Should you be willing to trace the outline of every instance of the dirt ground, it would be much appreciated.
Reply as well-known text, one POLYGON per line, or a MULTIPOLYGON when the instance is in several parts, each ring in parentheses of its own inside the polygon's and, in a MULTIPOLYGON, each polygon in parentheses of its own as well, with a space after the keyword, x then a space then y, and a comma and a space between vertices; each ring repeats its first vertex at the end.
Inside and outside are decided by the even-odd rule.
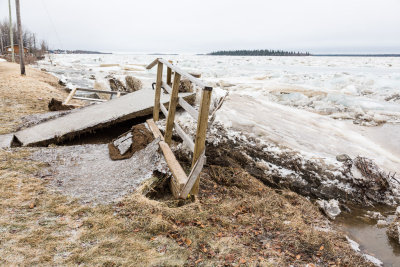
MULTIPOLYGON (((166 187, 161 184, 144 196, 141 190, 128 194, 116 203, 95 205, 83 204, 77 199, 64 195, 52 189, 53 175, 37 175, 49 165, 31 158, 35 148, 20 148, 16 149, 0 149, 0 265, 38 265, 43 266, 66 265, 127 266, 290 266, 371 266, 351 249, 342 233, 336 231, 308 199, 287 190, 275 190, 265 185, 242 169, 227 166, 207 165, 201 175, 201 194, 196 202, 174 200, 166 187)), ((42 72, 28 68, 26 77, 19 77, 17 64, 0 63, 0 88, 1 100, 0 133, 9 133, 19 125, 22 116, 47 111, 47 102, 52 97, 64 98, 66 94, 59 89, 54 78, 42 72)), ((152 181, 163 178, 153 176, 152 181)))

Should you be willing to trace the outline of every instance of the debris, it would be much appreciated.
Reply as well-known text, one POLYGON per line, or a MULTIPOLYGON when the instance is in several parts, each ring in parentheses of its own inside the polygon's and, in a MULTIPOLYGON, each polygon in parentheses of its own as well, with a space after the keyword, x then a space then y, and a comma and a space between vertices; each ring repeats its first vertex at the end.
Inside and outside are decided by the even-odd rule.
POLYGON ((126 91, 126 88, 124 84, 118 79, 114 77, 110 78, 109 81, 110 87, 112 91, 126 91))
POLYGON ((75 107, 71 105, 65 105, 60 101, 53 98, 52 98, 48 104, 48 107, 50 111, 62 111, 74 109, 75 107))
POLYGON ((325 200, 318 200, 316 201, 320 208, 329 218, 333 220, 337 216, 341 213, 341 211, 339 207, 339 203, 337 200, 333 199, 332 198, 329 202, 325 200))
MULTIPOLYGON (((64 116, 41 123, 15 133, 16 138, 20 142, 22 146, 30 146, 47 145, 51 143, 58 143, 68 138, 72 138, 81 134, 110 126, 127 120, 152 114, 154 102, 154 92, 151 90, 139 90, 139 91, 131 93, 97 105, 92 105, 82 108, 73 110, 64 116)), ((161 95, 160 103, 165 104, 169 102, 170 95, 161 95)), ((191 95, 191 93, 183 93, 178 96, 185 99, 191 95)))
POLYGON ((336 158, 337 161, 342 162, 351 161, 350 155, 349 157, 347 154, 340 154, 342 155, 337 155, 336 158))
POLYGON ((141 80, 138 79, 132 76, 129 76, 129 75, 125 77, 126 85, 126 91, 131 92, 137 91, 141 89, 142 89, 143 84, 142 84, 141 80))
POLYGON ((386 220, 378 220, 377 223, 377 227, 381 228, 387 226, 387 224, 388 224, 386 220))
POLYGON ((366 213, 366 217, 377 220, 382 220, 386 218, 379 212, 371 211, 367 211, 366 213))
POLYGON ((181 79, 179 87, 179 92, 193 92, 193 86, 190 80, 188 79, 181 79))
POLYGON ((150 143, 154 140, 152 132, 146 128, 145 124, 139 124, 141 125, 136 125, 132 127, 131 131, 125 133, 114 140, 108 145, 109 151, 109 155, 112 160, 120 160, 130 158, 135 153, 143 149, 150 143))
POLYGON ((388 227, 386 231, 387 236, 391 239, 395 241, 395 242, 400 244, 400 217, 398 214, 397 216, 393 221, 388 227))

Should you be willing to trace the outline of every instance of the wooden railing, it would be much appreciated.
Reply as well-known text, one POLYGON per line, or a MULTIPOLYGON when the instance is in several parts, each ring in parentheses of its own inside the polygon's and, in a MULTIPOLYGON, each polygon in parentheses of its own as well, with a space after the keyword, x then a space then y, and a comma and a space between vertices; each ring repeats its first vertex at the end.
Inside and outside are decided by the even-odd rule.
POLYGON ((66 105, 73 99, 76 99, 89 101, 100 102, 105 102, 109 100, 96 98, 81 97, 75 96, 75 94, 77 91, 81 91, 97 93, 114 95, 118 98, 122 95, 128 94, 126 93, 128 92, 112 91, 100 90, 85 88, 73 88, 70 93, 67 97, 63 104, 66 105))
POLYGON ((187 198, 189 194, 194 195, 198 195, 199 189, 199 176, 205 162, 205 146, 206 134, 208 123, 208 118, 211 99, 212 88, 190 74, 162 58, 158 58, 145 68, 150 69, 157 65, 157 76, 155 92, 155 100, 153 112, 153 119, 148 120, 147 122, 155 137, 161 138, 159 144, 168 165, 173 175, 170 185, 172 193, 178 198, 187 198), (174 128, 179 135, 193 153, 192 164, 192 168, 188 177, 174 155, 170 148, 172 137, 172 131, 174 128), (200 106, 198 111, 182 98, 178 96, 181 77, 184 77, 202 90, 200 106), (183 130, 175 119, 176 108, 178 104, 194 118, 197 122, 197 128, 194 140, 183 130), (154 122, 159 120, 159 116, 160 110, 166 118, 165 134, 163 136, 154 122), (169 107, 168 110, 160 104, 161 90, 163 87, 170 95, 169 107), (164 64, 167 68, 167 74, 166 81, 163 81, 163 72, 164 64), (172 70, 174 73, 172 83, 172 70))

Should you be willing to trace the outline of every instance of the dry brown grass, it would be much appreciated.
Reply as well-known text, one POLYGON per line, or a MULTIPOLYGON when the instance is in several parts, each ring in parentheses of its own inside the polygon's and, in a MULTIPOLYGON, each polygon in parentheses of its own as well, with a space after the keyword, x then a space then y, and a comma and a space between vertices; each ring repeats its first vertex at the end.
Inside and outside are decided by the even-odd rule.
MULTIPOLYGON (((39 70, 28 67, 26 69, 26 76, 21 76, 19 66, 18 64, 6 62, 0 62, 0 93, 1 97, 0 106, 0 119, 1 123, 0 130, 0 134, 8 133, 15 130, 17 126, 21 123, 21 117, 36 113, 48 112, 48 102, 53 98, 60 100, 64 100, 68 94, 61 89, 63 88, 59 86, 57 78, 39 70)), ((80 103, 75 101, 71 104, 75 104, 80 103)))
MULTIPOLYGON (((33 161, 28 157, 34 148, 0 149, 0 265, 28 265, 53 266, 57 265, 148 266, 240 266, 301 265, 312 263, 319 265, 368 266, 365 261, 354 253, 340 233, 316 231, 315 226, 325 226, 326 221, 315 207, 306 199, 289 191, 275 191, 239 168, 208 166, 201 175, 201 197, 195 203, 172 200, 168 192, 157 191, 149 198, 138 192, 125 197, 121 202, 111 205, 87 206, 53 191, 47 182, 53 177, 37 177, 38 171, 43 167, 43 163, 33 161)), ((20 116, 46 111, 47 99, 39 100, 44 94, 48 98, 61 95, 59 91, 48 84, 49 76, 29 69, 27 77, 21 77, 8 69, 10 78, 0 79, 1 109, 0 125, 3 133, 8 132, 16 126, 20 116), (36 73, 36 78, 30 77, 29 73, 36 73), (34 85, 31 92, 29 80, 34 85), (13 88, 15 93, 10 93, 8 88, 13 88), (23 84, 24 88, 15 85, 23 84)), ((0 75, 4 75, 3 66, 0 62, 0 75)))

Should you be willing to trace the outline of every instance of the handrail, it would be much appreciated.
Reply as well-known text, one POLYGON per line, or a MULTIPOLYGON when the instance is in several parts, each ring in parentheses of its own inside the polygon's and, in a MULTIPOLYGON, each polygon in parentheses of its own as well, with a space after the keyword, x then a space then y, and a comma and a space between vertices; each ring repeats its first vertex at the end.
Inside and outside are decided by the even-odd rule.
POLYGON ((152 130, 155 137, 162 136, 154 122, 159 120, 160 109, 166 118, 165 132, 163 139, 159 144, 167 161, 167 163, 174 177, 170 181, 170 187, 174 196, 178 198, 186 198, 190 192, 191 195, 197 196, 199 191, 199 176, 205 161, 205 149, 206 133, 208 125, 209 110, 211 101, 212 88, 190 74, 173 65, 169 62, 161 58, 157 58, 145 68, 150 69, 157 65, 157 75, 155 93, 155 102, 153 110, 153 119, 146 121, 152 130), (179 135, 193 153, 191 171, 188 178, 173 154, 169 146, 172 140, 172 133, 174 128, 179 135), (186 77, 190 82, 202 88, 200 105, 198 111, 186 102, 183 98, 179 97, 179 89, 182 76, 186 77), (175 119, 176 106, 179 104, 194 118, 197 123, 196 135, 193 140, 180 126, 175 119), (164 88, 170 95, 170 100, 168 110, 160 102, 161 88, 164 88), (163 81, 163 66, 167 65, 167 82, 163 81), (174 73, 173 83, 171 83, 172 69, 174 73))
MULTIPOLYGON (((198 116, 198 111, 191 106, 188 102, 181 97, 179 97, 178 102, 184 110, 185 109, 192 117, 192 118, 196 120, 197 122, 198 116)), ((172 89, 166 82, 162 81, 162 87, 170 94, 172 93, 172 89)))
POLYGON ((171 69, 190 80, 193 83, 200 87, 204 90, 207 90, 212 91, 212 87, 211 87, 207 85, 203 82, 187 72, 172 64, 166 60, 162 58, 158 58, 155 60, 146 67, 146 69, 150 69, 152 68, 159 62, 164 64, 171 69))

